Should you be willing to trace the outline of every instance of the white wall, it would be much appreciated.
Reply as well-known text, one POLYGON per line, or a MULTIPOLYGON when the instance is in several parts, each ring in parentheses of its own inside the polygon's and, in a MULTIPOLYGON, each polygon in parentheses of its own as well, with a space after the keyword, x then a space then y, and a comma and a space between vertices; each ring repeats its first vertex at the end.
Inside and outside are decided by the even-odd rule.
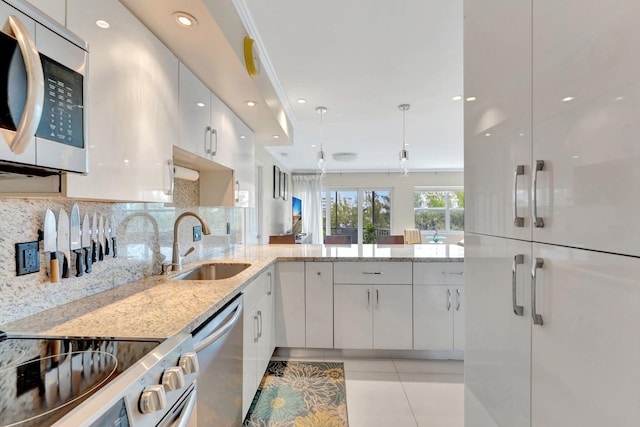
MULTIPOLYGON (((261 199, 262 205, 262 209, 258 208, 262 221, 263 228, 260 240, 261 243, 268 243, 268 239, 269 235, 274 235, 283 234, 291 231, 292 225, 291 180, 291 174, 290 170, 286 168, 261 146, 256 145, 255 153, 258 164, 262 166, 262 180, 263 186, 261 199), (289 196, 287 200, 273 198, 273 167, 274 165, 279 167, 281 171, 289 174, 289 196)), ((257 200, 256 205, 260 205, 260 200, 257 200)))
MULTIPOLYGON (((464 186, 464 172, 417 172, 404 176, 398 173, 391 172, 389 173, 338 173, 326 174, 323 180, 323 188, 335 188, 344 189, 367 188, 392 189, 392 234, 403 234, 404 229, 415 227, 413 210, 414 186, 432 186, 436 187, 459 186, 464 186)), ((453 243, 462 238, 462 233, 458 236, 452 236, 448 243, 453 243)))

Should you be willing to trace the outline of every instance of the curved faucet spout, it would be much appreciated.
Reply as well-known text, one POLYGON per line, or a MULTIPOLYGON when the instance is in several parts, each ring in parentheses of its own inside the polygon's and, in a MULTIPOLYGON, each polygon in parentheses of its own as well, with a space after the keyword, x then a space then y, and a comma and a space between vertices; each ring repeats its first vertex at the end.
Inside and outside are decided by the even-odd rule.
POLYGON ((175 270, 182 270, 182 258, 180 255, 179 243, 178 234, 179 225, 184 217, 191 216, 197 219, 200 223, 202 227, 202 232, 206 235, 210 235, 211 233, 210 229, 205 219, 200 215, 196 213, 191 211, 187 211, 178 216, 174 224, 174 240, 173 244, 172 265, 175 270))

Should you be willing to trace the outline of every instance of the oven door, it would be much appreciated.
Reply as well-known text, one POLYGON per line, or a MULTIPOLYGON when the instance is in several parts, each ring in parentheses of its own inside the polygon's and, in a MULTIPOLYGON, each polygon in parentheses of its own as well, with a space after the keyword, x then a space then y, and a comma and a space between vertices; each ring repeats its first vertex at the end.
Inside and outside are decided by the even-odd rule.
POLYGON ((168 412, 166 416, 158 425, 158 427, 197 427, 197 403, 196 382, 194 382, 192 389, 185 393, 185 394, 168 412))

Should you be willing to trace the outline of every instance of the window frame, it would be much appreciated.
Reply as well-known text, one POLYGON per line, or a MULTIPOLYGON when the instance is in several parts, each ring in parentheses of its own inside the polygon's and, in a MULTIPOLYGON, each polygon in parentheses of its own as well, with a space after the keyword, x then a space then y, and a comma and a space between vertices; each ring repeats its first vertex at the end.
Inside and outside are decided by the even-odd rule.
MULTIPOLYGON (((455 234, 464 233, 464 225, 462 230, 451 230, 451 212, 457 212, 462 211, 464 217, 464 207, 460 208, 452 208, 449 206, 450 200, 450 196, 445 197, 445 207, 441 208, 418 208, 414 207, 414 227, 420 230, 421 233, 429 232, 434 230, 419 229, 416 222, 416 209, 428 209, 432 211, 443 210, 445 214, 445 229, 439 229, 437 230, 439 234, 455 234)), ((464 192, 464 186, 414 186, 413 193, 415 199, 415 193, 420 192, 464 192)))

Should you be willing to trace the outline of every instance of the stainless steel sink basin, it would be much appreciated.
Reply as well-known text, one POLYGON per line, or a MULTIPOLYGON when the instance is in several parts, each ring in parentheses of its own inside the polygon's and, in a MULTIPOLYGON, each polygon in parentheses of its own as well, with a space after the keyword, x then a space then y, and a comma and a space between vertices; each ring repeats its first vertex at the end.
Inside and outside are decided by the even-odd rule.
POLYGON ((228 264, 210 263, 212 264, 205 264, 176 275, 171 278, 174 280, 219 280, 233 277, 251 266, 251 264, 242 263, 228 264))

